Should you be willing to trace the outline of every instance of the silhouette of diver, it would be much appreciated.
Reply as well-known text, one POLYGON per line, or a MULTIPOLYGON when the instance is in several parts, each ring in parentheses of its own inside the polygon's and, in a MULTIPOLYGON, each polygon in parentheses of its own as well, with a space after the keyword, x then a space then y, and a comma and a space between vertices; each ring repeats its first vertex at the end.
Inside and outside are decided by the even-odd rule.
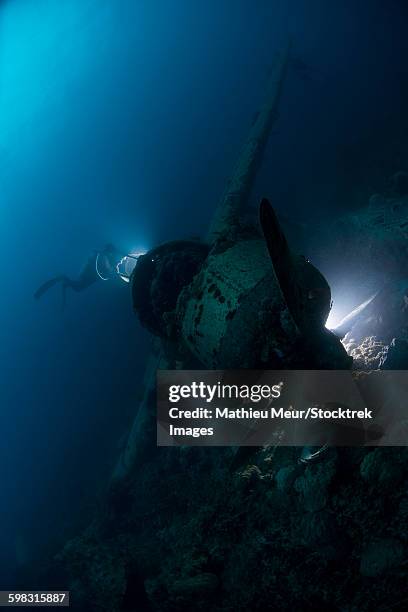
POLYGON ((34 294, 34 298, 38 300, 49 290, 57 284, 61 284, 63 307, 65 306, 67 289, 71 289, 76 292, 81 292, 99 280, 107 280, 114 277, 116 271, 115 267, 123 255, 112 244, 108 244, 100 251, 94 251, 83 267, 77 279, 72 279, 65 275, 59 275, 47 281, 40 286, 34 294))

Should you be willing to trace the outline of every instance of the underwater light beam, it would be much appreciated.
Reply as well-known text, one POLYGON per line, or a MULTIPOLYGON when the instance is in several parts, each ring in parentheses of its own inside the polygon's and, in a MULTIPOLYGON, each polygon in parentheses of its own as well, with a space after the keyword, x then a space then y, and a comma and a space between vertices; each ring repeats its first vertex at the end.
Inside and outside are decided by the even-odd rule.
POLYGON ((132 252, 125 256, 120 259, 116 266, 116 271, 119 276, 124 282, 129 283, 132 274, 136 266, 138 260, 140 256, 144 255, 147 251, 138 251, 136 252, 132 252))
POLYGON ((366 300, 351 310, 348 308, 341 307, 341 299, 340 302, 340 308, 337 300, 336 302, 336 308, 332 308, 329 314, 326 324, 326 328, 332 331, 339 331, 345 326, 353 319, 357 317, 372 301, 378 294, 378 291, 372 295, 366 300))

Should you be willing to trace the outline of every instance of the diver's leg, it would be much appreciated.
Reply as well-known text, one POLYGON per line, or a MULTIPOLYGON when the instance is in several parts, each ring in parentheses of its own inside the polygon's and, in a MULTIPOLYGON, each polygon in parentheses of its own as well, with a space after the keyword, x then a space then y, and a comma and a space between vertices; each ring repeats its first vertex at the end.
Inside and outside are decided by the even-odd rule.
POLYGON ((67 286, 64 282, 61 287, 61 309, 62 311, 65 310, 66 302, 66 290, 67 286))
POLYGON ((75 280, 68 279, 68 281, 65 286, 70 287, 73 291, 78 292, 79 292, 87 288, 88 284, 89 283, 83 283, 81 279, 75 280))
POLYGON ((50 289, 55 285, 60 282, 64 283, 65 282, 67 277, 66 277, 62 275, 53 278, 47 281, 40 286, 37 290, 34 295, 35 299, 39 299, 41 297, 50 289))

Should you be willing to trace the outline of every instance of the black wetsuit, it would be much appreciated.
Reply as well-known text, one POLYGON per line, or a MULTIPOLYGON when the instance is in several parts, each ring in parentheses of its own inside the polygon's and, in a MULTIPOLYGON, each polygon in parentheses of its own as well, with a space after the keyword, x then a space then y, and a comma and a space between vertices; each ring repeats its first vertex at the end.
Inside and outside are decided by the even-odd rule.
POLYGON ((98 254, 99 253, 95 251, 89 258, 80 273, 77 279, 72 279, 65 275, 60 275, 49 280, 42 284, 37 290, 34 295, 35 299, 39 299, 41 297, 50 289, 55 285, 60 283, 62 288, 63 298, 63 304, 65 304, 66 290, 69 288, 76 292, 80 292, 86 289, 94 283, 100 278, 97 272, 96 265, 98 254))

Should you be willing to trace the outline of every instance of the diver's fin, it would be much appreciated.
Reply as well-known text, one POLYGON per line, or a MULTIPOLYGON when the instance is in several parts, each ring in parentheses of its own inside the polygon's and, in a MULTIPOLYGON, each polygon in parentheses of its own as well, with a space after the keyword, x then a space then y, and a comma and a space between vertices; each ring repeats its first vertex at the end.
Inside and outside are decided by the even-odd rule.
POLYGON ((65 277, 63 276, 58 276, 47 281, 40 286, 34 294, 34 298, 38 300, 40 298, 50 289, 59 282, 63 281, 65 277))
POLYGON ((291 252, 285 236, 282 230, 276 215, 271 205, 267 199, 263 198, 260 205, 260 221, 269 253, 277 279, 288 308, 297 326, 301 329, 303 321, 299 306, 300 304, 300 290, 297 283, 295 266, 291 252))

